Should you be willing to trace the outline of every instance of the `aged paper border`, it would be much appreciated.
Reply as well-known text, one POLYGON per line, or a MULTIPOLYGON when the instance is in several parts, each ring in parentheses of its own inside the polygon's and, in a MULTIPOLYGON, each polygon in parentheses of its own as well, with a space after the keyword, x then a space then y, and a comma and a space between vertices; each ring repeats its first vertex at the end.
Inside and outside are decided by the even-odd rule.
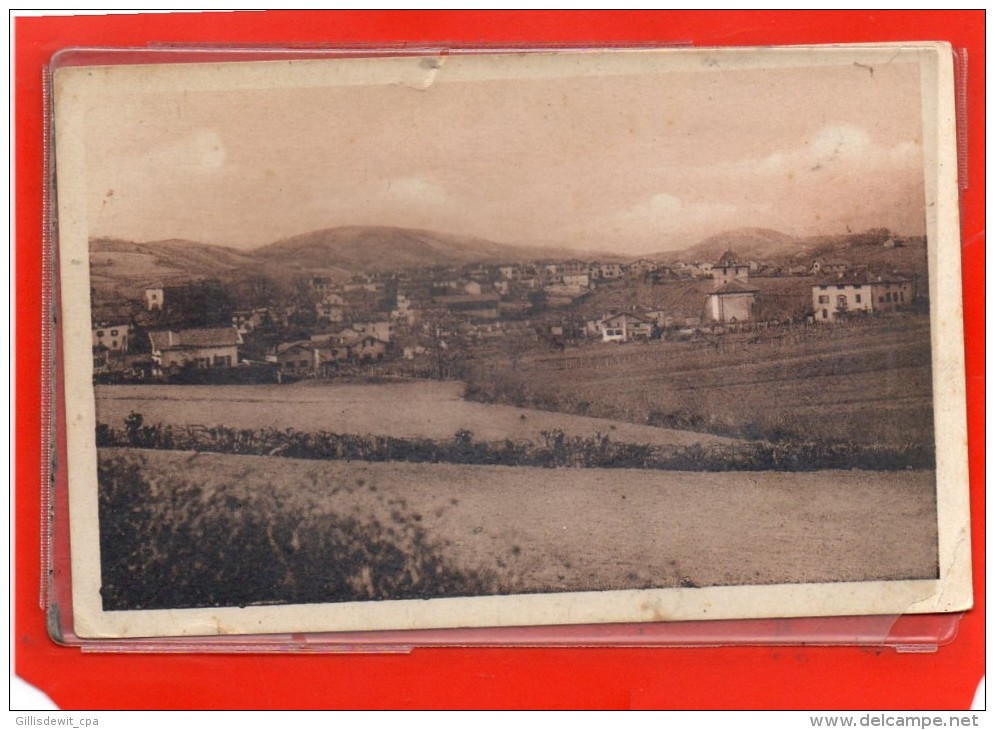
POLYGON ((549 52, 522 55, 482 54, 473 63, 449 66, 445 73, 462 73, 465 79, 589 74, 658 73, 701 66, 707 60, 726 67, 761 68, 847 63, 875 63, 897 59, 921 65, 930 283, 939 534, 940 580, 746 586, 547 594, 328 604, 106 612, 101 606, 94 392, 92 384, 85 148, 82 139, 86 121, 80 110, 99 98, 103 84, 133 84, 137 88, 227 89, 266 86, 316 87, 333 84, 403 83, 418 87, 430 84, 438 68, 429 69, 408 57, 365 59, 60 68, 54 71, 59 274, 66 405, 71 558, 75 633, 82 638, 151 637, 542 625, 948 612, 965 610, 972 605, 966 418, 953 64, 950 46, 939 43, 747 49, 549 52))

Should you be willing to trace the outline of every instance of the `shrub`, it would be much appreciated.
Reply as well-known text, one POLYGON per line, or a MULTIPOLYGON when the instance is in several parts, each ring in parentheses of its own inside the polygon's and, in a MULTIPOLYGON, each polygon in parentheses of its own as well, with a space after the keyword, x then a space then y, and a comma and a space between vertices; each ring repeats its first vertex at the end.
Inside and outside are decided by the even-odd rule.
POLYGON ((101 457, 98 468, 102 598, 105 611, 283 603, 340 602, 488 594, 502 591, 495 578, 488 573, 458 569, 446 558, 446 545, 430 540, 418 516, 394 507, 388 525, 372 516, 367 519, 315 511, 308 505, 289 506, 274 489, 246 496, 233 485, 220 485, 209 490, 177 477, 160 477, 153 481, 146 477, 142 457, 101 457))
POLYGON ((541 444, 526 441, 474 442, 472 432, 461 428, 450 441, 435 441, 430 439, 269 429, 252 430, 223 427, 143 425, 142 414, 132 413, 127 419, 124 433, 104 424, 97 425, 97 443, 101 446, 120 446, 332 460, 390 461, 548 467, 665 469, 691 471, 809 471, 827 469, 852 469, 891 470, 936 468, 934 447, 911 443, 898 445, 852 441, 802 440, 785 435, 777 440, 757 440, 708 445, 662 446, 616 442, 599 433, 591 437, 569 436, 561 429, 543 430, 541 444))

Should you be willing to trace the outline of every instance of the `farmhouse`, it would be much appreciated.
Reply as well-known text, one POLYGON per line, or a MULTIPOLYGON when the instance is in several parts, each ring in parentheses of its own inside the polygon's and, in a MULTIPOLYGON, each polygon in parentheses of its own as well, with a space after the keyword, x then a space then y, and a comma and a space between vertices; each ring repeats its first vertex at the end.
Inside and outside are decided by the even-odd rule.
POLYGON ((812 299, 816 322, 834 321, 855 313, 869 313, 893 311, 909 306, 913 300, 912 282, 902 277, 885 278, 881 277, 851 277, 823 281, 812 286, 812 299))
POLYGON ((592 265, 591 269, 596 278, 604 280, 610 280, 622 278, 625 273, 625 269, 620 263, 601 263, 592 265))
POLYGON ((120 324, 104 324, 94 327, 92 333, 92 348, 97 349, 103 349, 107 351, 123 353, 129 350, 129 339, 131 332, 131 325, 127 323, 120 324))
POLYGON ((871 285, 873 304, 873 311, 877 312, 888 311, 893 311, 904 308, 913 302, 915 294, 912 282, 906 278, 894 277, 887 279, 878 277, 871 285))
POLYGON ((160 285, 155 285, 145 289, 143 295, 145 307, 146 311, 161 310, 165 297, 164 288, 160 285))
POLYGON ((737 280, 731 280, 715 291, 708 295, 708 300, 706 305, 708 317, 715 322, 729 323, 748 321, 754 319, 756 310, 756 293, 759 291, 737 280))
POLYGON ((735 280, 748 281, 749 277, 750 267, 747 262, 740 261, 734 252, 727 250, 719 260, 711 267, 711 274, 715 288, 718 289, 735 280))
POLYGON ((811 269, 811 274, 816 275, 845 274, 848 269, 848 263, 844 261, 840 261, 836 260, 832 261, 816 259, 812 264, 811 269))
POLYGON ((353 358, 360 361, 369 361, 382 360, 385 356, 387 344, 373 335, 369 335, 364 337, 350 347, 350 353, 353 358))
POLYGON ((626 342, 636 339, 648 339, 652 336, 654 328, 654 320, 632 313, 623 313, 606 317, 597 324, 603 342, 626 342))
POLYGON ((281 375, 302 376, 309 376, 317 373, 320 366, 319 349, 308 343, 296 342, 294 343, 285 343, 277 346, 276 359, 281 375))
POLYGON ((285 376, 310 377, 325 374, 338 363, 349 359, 349 349, 345 346, 326 343, 319 344, 313 341, 300 341, 278 345, 276 352, 276 358, 279 368, 280 374, 285 376))
POLYGON ((234 368, 238 362, 238 346, 243 343, 242 337, 234 327, 225 328, 205 328, 174 331, 170 330, 153 332, 149 334, 152 350, 152 358, 156 368, 160 372, 191 365, 201 368, 234 368))
POLYGON ((357 322, 353 323, 352 328, 361 335, 367 335, 372 336, 386 343, 391 341, 392 336, 394 332, 394 328, 390 321, 380 320, 382 321, 371 321, 357 322))
POLYGON ((586 288, 590 286, 590 275, 586 273, 565 273, 562 277, 562 282, 564 286, 573 287, 579 287, 586 288))
POLYGON ((660 266, 660 264, 645 258, 641 258, 626 265, 626 269, 630 274, 637 275, 641 275, 656 271, 660 266))

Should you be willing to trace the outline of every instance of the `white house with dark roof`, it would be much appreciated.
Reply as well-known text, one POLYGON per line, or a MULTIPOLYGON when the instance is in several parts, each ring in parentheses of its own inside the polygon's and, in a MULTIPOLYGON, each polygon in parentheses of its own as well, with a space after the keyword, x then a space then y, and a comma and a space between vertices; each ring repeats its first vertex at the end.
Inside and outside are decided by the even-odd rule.
POLYGON ((193 364, 198 368, 234 368, 238 362, 238 346, 243 344, 242 337, 234 327, 189 329, 175 331, 171 330, 151 332, 149 336, 151 343, 153 364, 160 372, 193 364))
POLYGON ((812 286, 812 296, 814 315, 816 322, 831 322, 856 313, 876 313, 893 311, 904 308, 913 302, 914 292, 912 281, 903 277, 875 277, 866 275, 823 280, 812 286))
POLYGON ((597 325, 603 342, 628 342, 634 339, 648 339, 652 336, 655 324, 653 320, 635 313, 621 313, 603 318, 597 325))
POLYGON ((115 324, 102 324, 92 327, 92 345, 94 349, 104 349, 108 351, 121 353, 128 352, 130 346, 129 341, 131 334, 131 325, 127 322, 115 324))

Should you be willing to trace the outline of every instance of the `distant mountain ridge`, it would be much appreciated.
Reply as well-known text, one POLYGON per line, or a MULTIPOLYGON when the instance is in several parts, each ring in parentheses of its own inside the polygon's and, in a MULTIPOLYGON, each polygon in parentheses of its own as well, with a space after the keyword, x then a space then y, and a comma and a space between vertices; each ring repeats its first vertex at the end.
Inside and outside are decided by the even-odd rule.
POLYGON ((264 260, 280 260, 300 267, 321 269, 331 266, 357 272, 363 271, 376 272, 402 268, 449 265, 462 265, 479 262, 509 262, 536 255, 536 251, 479 238, 424 230, 381 226, 348 226, 314 231, 280 240, 254 250, 252 255, 264 260))
POLYGON ((713 235, 686 249, 658 254, 663 259, 709 262, 717 261, 726 251, 731 250, 743 259, 765 260, 795 255, 805 251, 808 247, 804 240, 772 229, 760 228, 740 228, 726 231, 713 235))
MULTIPOLYGON (((423 230, 381 226, 350 226, 312 231, 249 250, 176 239, 140 243, 111 238, 95 238, 90 241, 91 281, 95 288, 125 293, 148 285, 214 277, 227 278, 262 275, 290 280, 297 275, 319 274, 344 279, 353 275, 427 266, 462 266, 479 262, 492 264, 539 260, 631 260, 637 257, 560 248, 517 246, 475 237, 423 230)), ((682 251, 670 251, 644 256, 659 261, 715 262, 729 249, 741 259, 763 261, 811 260, 816 257, 847 260, 877 267, 925 270, 925 242, 920 238, 905 238, 902 247, 886 248, 883 244, 891 235, 884 228, 855 234, 801 238, 765 228, 739 228, 713 235, 682 251)))

